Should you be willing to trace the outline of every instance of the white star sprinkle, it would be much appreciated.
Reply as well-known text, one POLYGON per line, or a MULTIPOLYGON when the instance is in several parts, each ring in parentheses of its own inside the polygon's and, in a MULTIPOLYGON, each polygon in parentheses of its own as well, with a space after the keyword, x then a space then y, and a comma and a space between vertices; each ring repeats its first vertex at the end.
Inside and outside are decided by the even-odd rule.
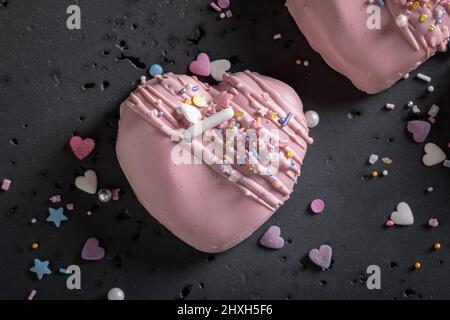
POLYGON ((264 117, 266 117, 264 116, 268 113, 269 109, 264 107, 261 107, 258 112, 259 112, 260 115, 264 117))

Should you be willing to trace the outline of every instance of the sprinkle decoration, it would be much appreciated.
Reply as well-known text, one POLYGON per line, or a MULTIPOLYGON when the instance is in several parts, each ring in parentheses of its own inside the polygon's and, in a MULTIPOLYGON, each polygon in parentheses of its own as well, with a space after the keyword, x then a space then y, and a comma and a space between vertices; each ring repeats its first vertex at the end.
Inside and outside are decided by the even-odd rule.
POLYGON ((72 150, 74 154, 78 160, 83 160, 89 156, 95 148, 96 145, 95 140, 91 139, 93 138, 88 138, 84 139, 78 136, 74 136, 70 139, 69 143, 72 150))
POLYGON ((163 74, 164 72, 164 70, 162 66, 158 64, 154 64, 149 67, 149 75, 152 75, 150 76, 155 77, 163 74))
POLYGON ((429 122, 425 121, 415 120, 416 121, 411 121, 407 123, 407 129, 413 136, 414 141, 418 143, 423 143, 427 138, 431 130, 431 125, 429 122))
POLYGON ((67 216, 64 215, 64 209, 61 207, 57 209, 50 208, 48 209, 49 213, 49 215, 46 220, 48 222, 52 222, 55 226, 55 227, 59 228, 61 224, 61 222, 66 221, 68 220, 67 216))
POLYGON ((6 192, 7 191, 10 189, 12 182, 11 180, 7 179, 3 179, 2 183, 0 187, 0 189, 6 192))
POLYGON ((321 199, 316 199, 311 202, 310 207, 311 211, 316 214, 319 214, 323 212, 325 208, 325 204, 323 200, 321 199))
POLYGON ((49 275, 53 273, 52 272, 49 268, 49 262, 48 260, 42 261, 39 259, 34 259, 34 266, 31 268, 30 269, 31 272, 35 273, 38 279, 38 280, 42 280, 45 275, 49 275))
POLYGON ((92 195, 96 193, 97 189, 98 181, 96 172, 92 170, 87 170, 84 174, 83 176, 80 176, 75 179, 75 186, 80 190, 92 195))
POLYGON ((428 226, 432 228, 436 228, 439 226, 439 222, 438 219, 434 218, 430 218, 428 221, 428 226))
POLYGON ((96 237, 90 237, 85 243, 82 250, 81 257, 83 260, 94 261, 102 260, 105 255, 105 250, 104 248, 100 246, 99 241, 96 237))
POLYGON ((107 299, 110 300, 123 300, 125 299, 125 295, 122 289, 118 288, 113 288, 109 290, 107 294, 107 299))
POLYGON ((34 288, 32 291, 31 289, 31 291, 27 297, 27 300, 31 301, 32 300, 33 300, 37 292, 34 288))
POLYGON ((193 74, 207 77, 211 75, 211 65, 209 56, 205 53, 200 53, 195 61, 191 62, 189 66, 189 69, 193 74))
POLYGON ((260 240, 260 244, 265 247, 267 248, 274 249, 280 249, 284 247, 285 242, 283 238, 281 236, 281 231, 280 227, 276 226, 271 226, 264 234, 261 238, 260 240))
POLYGON ((392 212, 390 218, 390 220, 394 222, 395 225, 404 226, 409 226, 413 224, 414 222, 414 218, 413 213, 409 205, 405 202, 400 202, 397 206, 397 207, 396 211, 392 212))
POLYGON ((310 250, 308 256, 311 261, 312 262, 323 270, 325 270, 329 269, 331 265, 332 255, 332 250, 331 246, 327 245, 321 245, 318 249, 314 249, 310 250))

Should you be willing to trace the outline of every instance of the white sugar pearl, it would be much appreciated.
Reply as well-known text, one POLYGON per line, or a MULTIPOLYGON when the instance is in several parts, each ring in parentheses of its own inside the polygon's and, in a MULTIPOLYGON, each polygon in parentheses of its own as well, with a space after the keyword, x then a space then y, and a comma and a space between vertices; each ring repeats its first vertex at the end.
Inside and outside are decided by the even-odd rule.
POLYGON ((108 300, 124 300, 125 296, 123 290, 122 290, 119 288, 113 288, 109 290, 107 296, 108 300))
POLYGON ((305 114, 307 125, 309 128, 313 128, 317 126, 319 123, 320 119, 318 113, 314 111, 307 111, 305 114))
POLYGON ((401 28, 402 27, 406 26, 408 23, 408 18, 407 16, 403 14, 399 14, 396 19, 396 22, 397 26, 401 28))
POLYGON ((409 106, 407 107, 413 107, 414 105, 413 101, 409 101, 407 105, 409 106))
POLYGON ((429 86, 427 89, 429 93, 431 93, 435 91, 435 90, 434 86, 429 86))

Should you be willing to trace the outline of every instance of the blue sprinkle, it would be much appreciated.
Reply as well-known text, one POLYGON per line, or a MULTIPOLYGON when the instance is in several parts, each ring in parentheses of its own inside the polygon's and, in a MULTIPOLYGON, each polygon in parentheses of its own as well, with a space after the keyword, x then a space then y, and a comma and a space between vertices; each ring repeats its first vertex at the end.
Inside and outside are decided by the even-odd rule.
POLYGON ((29 270, 34 273, 35 273, 38 279, 40 280, 42 279, 44 275, 49 275, 52 273, 50 269, 49 268, 49 262, 48 260, 44 261, 42 261, 39 259, 34 259, 34 266, 30 269, 29 270))
POLYGON ((193 92, 195 92, 199 90, 201 88, 198 86, 194 86, 192 89, 193 92))
POLYGON ((291 119, 292 119, 293 115, 290 111, 287 115, 287 117, 283 119, 280 119, 280 123, 282 127, 286 127, 291 119))
POLYGON ((187 89, 186 88, 182 88, 179 92, 181 94, 183 94, 187 92, 187 89))
POLYGON ((157 64, 154 64, 150 66, 149 70, 149 74, 153 77, 163 74, 164 71, 161 65, 157 64))
POLYGON ((385 5, 384 0, 378 0, 379 6, 383 6, 382 7, 385 5))

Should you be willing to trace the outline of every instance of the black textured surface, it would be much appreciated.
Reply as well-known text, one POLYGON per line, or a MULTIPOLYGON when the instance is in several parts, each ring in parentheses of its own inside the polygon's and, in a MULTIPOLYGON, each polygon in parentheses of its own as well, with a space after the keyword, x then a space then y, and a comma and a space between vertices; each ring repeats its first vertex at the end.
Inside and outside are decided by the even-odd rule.
POLYGON ((37 289, 36 299, 103 299, 110 287, 117 286, 124 290, 128 299, 173 298, 203 299, 228 298, 260 299, 339 298, 415 299, 450 298, 450 254, 448 250, 450 229, 450 170, 443 167, 425 168, 421 163, 423 146, 414 143, 405 129, 405 121, 412 116, 403 106, 413 98, 424 111, 437 102, 442 110, 428 140, 438 143, 448 154, 450 107, 449 97, 450 77, 448 54, 441 54, 421 67, 420 71, 432 76, 436 92, 422 99, 426 84, 414 79, 403 81, 389 91, 370 97, 356 90, 348 80, 331 70, 306 43, 281 1, 232 1, 233 18, 221 20, 208 7, 208 1, 170 0, 110 0, 78 1, 82 11, 82 31, 69 31, 65 26, 67 6, 77 1, 59 0, 2 0, 0 4, 0 178, 13 178, 12 190, 0 194, 0 298, 25 298, 31 289, 37 289), (214 58, 232 58, 234 71, 250 69, 285 81, 299 92, 307 109, 317 110, 322 118, 319 127, 311 131, 316 143, 309 150, 300 180, 291 199, 267 224, 241 245, 226 253, 214 255, 199 253, 174 237, 139 205, 118 165, 114 150, 119 104, 135 86, 150 64, 160 62, 168 72, 185 73, 187 64, 202 50, 214 58), (101 187, 120 186, 125 192, 120 201, 98 206, 95 198, 74 189, 74 178, 86 168, 97 170, 101 187), (302 263, 308 250, 323 243, 330 243, 335 251, 332 270, 319 273, 302 263), (65 203, 74 201, 77 210, 68 213, 69 219, 58 229, 46 222, 48 197, 60 193, 65 203), (383 229, 383 223, 399 201, 407 201, 415 212, 416 224, 406 228, 383 229), (68 147, 68 140, 73 133, 95 138, 98 148, 86 161, 77 161, 68 147), (258 247, 258 238, 270 224, 278 224, 287 243, 281 251, 270 251, 258 247), (97 236, 108 252, 102 261, 89 263, 80 261, 81 246, 89 236, 97 236), (366 161, 371 153, 393 158, 389 177, 378 179, 363 179, 371 170, 366 161), (65 278, 56 271, 69 264, 80 264, 82 271, 82 290, 69 291, 65 286, 65 278), (373 263, 382 268, 382 290, 369 292, 364 282, 366 268, 373 263), (35 257, 50 260, 54 274, 39 281, 28 271, 35 257), (308 203, 318 196, 326 201, 326 212, 318 217, 307 212, 308 203), (442 225, 431 231, 424 226, 430 217, 437 217, 442 225), (308 68, 294 65, 298 56, 311 62, 308 68), (391 113, 382 109, 387 101, 400 106, 391 113), (423 264, 422 270, 413 272, 409 269, 416 260, 423 264), (440 252, 432 252, 431 247, 437 240, 444 245, 440 252), (40 243, 38 251, 29 249, 32 242, 40 243), (424 192, 429 185, 436 189, 431 195, 424 192), (277 32, 284 36, 278 42, 272 39, 277 32), (39 219, 35 225, 28 224, 32 217, 39 219), (87 210, 93 210, 92 216, 85 215, 87 210))

